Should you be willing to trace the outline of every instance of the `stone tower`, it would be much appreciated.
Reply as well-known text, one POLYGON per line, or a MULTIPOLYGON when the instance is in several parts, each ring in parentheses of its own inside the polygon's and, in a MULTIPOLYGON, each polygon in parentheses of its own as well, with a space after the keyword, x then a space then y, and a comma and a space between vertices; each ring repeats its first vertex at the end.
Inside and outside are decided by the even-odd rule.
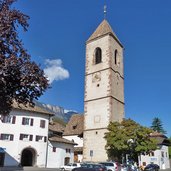
POLYGON ((124 117, 124 84, 123 61, 123 47, 121 43, 113 31, 108 22, 104 19, 87 41, 86 44, 86 57, 85 80, 85 84, 84 107, 84 136, 83 159, 85 161, 92 161, 96 162, 101 161, 105 161, 108 159, 105 148, 106 142, 104 138, 104 133, 107 132, 107 128, 108 124, 112 121, 121 121, 124 117))

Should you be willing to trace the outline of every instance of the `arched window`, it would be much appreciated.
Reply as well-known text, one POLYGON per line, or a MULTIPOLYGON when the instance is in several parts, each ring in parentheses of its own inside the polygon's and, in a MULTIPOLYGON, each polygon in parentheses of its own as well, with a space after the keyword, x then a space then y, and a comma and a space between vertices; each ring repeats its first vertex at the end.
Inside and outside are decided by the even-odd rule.
POLYGON ((118 56, 117 58, 118 54, 117 50, 115 50, 114 55, 114 61, 116 66, 118 64, 118 60, 117 62, 118 58, 117 60, 118 56))
POLYGON ((96 47, 95 54, 95 64, 101 63, 102 61, 102 50, 98 47, 97 49, 96 47))

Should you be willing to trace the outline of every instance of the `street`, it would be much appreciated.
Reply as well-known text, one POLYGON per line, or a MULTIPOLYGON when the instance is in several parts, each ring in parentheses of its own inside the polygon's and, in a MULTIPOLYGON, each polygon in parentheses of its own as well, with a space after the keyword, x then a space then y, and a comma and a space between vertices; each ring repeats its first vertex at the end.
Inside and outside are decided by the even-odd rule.
POLYGON ((30 167, 2 167, 4 168, 0 168, 0 171, 60 171, 60 169, 54 168, 44 168, 30 167))
MULTIPOLYGON (((24 168, 20 167, 22 168, 12 167, 3 167, 5 168, 0 168, 0 171, 60 171, 60 169, 54 168, 44 168, 30 167, 22 167, 24 168)), ((167 169, 162 170, 162 169, 159 171, 171 171, 171 168, 167 169)))

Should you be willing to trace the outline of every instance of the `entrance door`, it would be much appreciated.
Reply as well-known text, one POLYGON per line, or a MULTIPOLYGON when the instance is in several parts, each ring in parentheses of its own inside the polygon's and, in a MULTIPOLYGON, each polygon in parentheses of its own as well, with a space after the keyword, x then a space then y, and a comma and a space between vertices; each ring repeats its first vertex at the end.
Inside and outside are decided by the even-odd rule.
POLYGON ((70 158, 69 157, 65 157, 64 165, 65 165, 69 164, 70 160, 70 158))
POLYGON ((4 163, 5 153, 0 153, 0 167, 3 167, 4 165, 4 163))
POLYGON ((34 157, 34 150, 32 149, 24 149, 21 156, 21 166, 33 166, 34 162, 33 164, 34 159, 33 161, 34 157))

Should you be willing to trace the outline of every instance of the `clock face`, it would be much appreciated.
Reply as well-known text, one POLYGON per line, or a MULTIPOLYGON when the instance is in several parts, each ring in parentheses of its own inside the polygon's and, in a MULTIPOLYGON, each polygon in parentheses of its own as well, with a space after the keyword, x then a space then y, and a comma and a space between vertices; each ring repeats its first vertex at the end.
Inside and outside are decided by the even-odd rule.
POLYGON ((92 81, 95 82, 99 82, 101 79, 101 73, 99 72, 95 73, 93 75, 92 81))

